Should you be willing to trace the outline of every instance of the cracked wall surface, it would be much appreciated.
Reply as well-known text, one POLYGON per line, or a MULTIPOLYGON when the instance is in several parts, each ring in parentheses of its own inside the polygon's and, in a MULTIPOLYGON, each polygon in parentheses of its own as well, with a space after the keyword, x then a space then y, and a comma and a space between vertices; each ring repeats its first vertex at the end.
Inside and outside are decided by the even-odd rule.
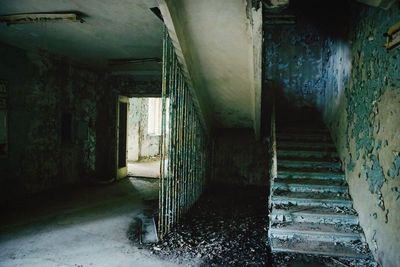
POLYGON ((34 53, 28 53, 19 49, 0 44, 1 48, 0 79, 6 80, 8 85, 9 121, 9 154, 7 158, 0 160, 0 179, 2 198, 39 192, 62 185, 75 183, 89 178, 94 175, 96 162, 96 120, 97 98, 96 92, 102 88, 100 74, 72 64, 63 59, 42 52, 34 53), (72 118, 72 138, 67 143, 63 143, 61 136, 61 118, 63 113, 69 113, 72 118))
POLYGON ((360 223, 364 230, 368 243, 378 262, 385 266, 396 266, 400 261, 400 236, 397 229, 400 224, 400 196, 399 192, 400 184, 400 50, 396 49, 388 52, 383 46, 385 39, 383 35, 391 26, 400 20, 400 10, 399 5, 395 5, 390 9, 386 11, 378 9, 362 7, 353 17, 350 31, 344 40, 329 38, 325 41, 324 60, 324 79, 326 83, 326 95, 323 110, 325 119, 331 131, 344 165, 351 195, 354 201, 354 205, 360 216, 360 223))

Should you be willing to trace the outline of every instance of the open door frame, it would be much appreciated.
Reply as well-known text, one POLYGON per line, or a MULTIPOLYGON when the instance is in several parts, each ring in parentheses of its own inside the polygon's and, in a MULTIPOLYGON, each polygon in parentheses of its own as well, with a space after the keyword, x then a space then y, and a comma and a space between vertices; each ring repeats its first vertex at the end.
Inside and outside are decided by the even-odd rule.
POLYGON ((127 123, 129 103, 129 98, 125 96, 117 96, 116 115, 116 171, 116 179, 126 178, 128 170, 127 167, 127 140, 128 136, 127 131, 127 123), (123 162, 120 161, 121 149, 122 149, 125 156, 123 162), (126 105, 126 109, 121 111, 121 105, 126 105), (121 112, 127 113, 122 116, 121 112), (126 140, 121 140, 122 137, 126 140), (123 143, 121 148, 121 142, 123 143), (124 120, 124 122, 121 121, 124 120))

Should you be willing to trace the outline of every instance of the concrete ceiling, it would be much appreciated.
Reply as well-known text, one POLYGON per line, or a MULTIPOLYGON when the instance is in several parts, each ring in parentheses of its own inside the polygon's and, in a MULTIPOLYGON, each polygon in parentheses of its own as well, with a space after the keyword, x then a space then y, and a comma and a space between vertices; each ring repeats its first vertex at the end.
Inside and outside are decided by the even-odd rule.
MULTIPOLYGON (((0 42, 5 43, 29 50, 43 49, 53 53, 61 55, 84 64, 103 68, 107 66, 108 59, 123 58, 148 58, 152 57, 161 58, 162 54, 162 22, 148 9, 158 5, 155 0, 120 0, 116 1, 104 0, 0 0, 0 15, 20 13, 70 11, 79 11, 85 15, 85 23, 73 22, 56 22, 10 25, 0 24, 0 42)), ((128 72, 146 75, 159 75, 161 67, 159 63, 133 64, 118 67, 118 71, 128 72)))
POLYGON ((174 31, 181 46, 178 51, 182 49, 183 57, 194 87, 198 91, 203 103, 210 110, 209 115, 212 119, 215 128, 253 128, 255 117, 253 54, 252 30, 247 13, 247 0, 220 0, 216 1, 210 0, 175 0, 171 1, 165 0, 160 2, 160 8, 165 20, 169 20, 165 13, 169 11, 172 23, 166 22, 169 32, 174 31))
MULTIPOLYGON (((84 14, 85 23, 69 22, 54 22, 10 25, 0 24, 0 41, 27 50, 43 49, 55 54, 61 55, 85 65, 108 69, 117 74, 132 74, 141 79, 161 77, 161 63, 150 63, 132 64, 109 67, 107 63, 109 59, 132 58, 162 58, 162 22, 149 9, 158 5, 160 0, 120 0, 116 1, 104 0, 0 0, 0 15, 23 13, 45 12, 77 11, 84 14)), ((254 83, 254 56, 251 21, 248 14, 248 1, 244 0, 167 0, 173 12, 174 24, 178 30, 179 40, 184 46, 182 50, 186 59, 191 79, 206 113, 212 122, 212 126, 219 128, 230 128, 234 127, 249 128, 254 127, 257 117, 257 96, 254 83)))

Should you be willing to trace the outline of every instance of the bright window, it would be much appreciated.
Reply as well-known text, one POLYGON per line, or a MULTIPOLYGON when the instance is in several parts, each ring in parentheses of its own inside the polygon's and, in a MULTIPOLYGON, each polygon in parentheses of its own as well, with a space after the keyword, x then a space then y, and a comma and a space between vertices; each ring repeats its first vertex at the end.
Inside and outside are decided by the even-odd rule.
POLYGON ((161 126, 162 106, 162 99, 160 98, 149 98, 148 109, 148 126, 147 133, 150 135, 161 135, 161 126))

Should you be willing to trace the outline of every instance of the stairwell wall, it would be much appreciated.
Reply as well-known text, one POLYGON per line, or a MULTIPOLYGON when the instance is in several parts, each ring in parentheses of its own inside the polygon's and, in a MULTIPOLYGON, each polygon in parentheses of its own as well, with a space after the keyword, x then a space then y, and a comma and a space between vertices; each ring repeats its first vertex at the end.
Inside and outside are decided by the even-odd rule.
POLYGON ((346 176, 355 208, 359 214, 360 223, 364 230, 368 244, 378 262, 383 266, 397 266, 400 261, 400 236, 397 229, 400 224, 400 49, 388 51, 383 47, 385 40, 384 34, 388 28, 400 20, 400 6, 396 4, 389 10, 357 6, 348 26, 350 30, 343 39, 330 37, 325 40, 325 46, 323 58, 324 69, 323 78, 326 83, 323 110, 323 116, 330 129, 345 168, 346 176))
POLYGON ((300 15, 296 17, 296 24, 290 25, 265 25, 264 28, 264 58, 264 78, 265 90, 275 90, 277 105, 277 115, 284 118, 285 120, 291 117, 296 113, 292 110, 305 107, 310 108, 318 107, 324 92, 322 80, 322 69, 323 37, 319 32, 317 27, 300 15))

